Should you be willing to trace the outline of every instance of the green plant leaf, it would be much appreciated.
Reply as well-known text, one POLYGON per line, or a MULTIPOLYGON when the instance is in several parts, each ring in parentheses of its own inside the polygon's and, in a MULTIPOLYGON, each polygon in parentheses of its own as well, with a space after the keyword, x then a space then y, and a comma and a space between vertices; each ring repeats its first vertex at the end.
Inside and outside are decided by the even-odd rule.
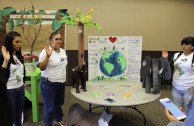
POLYGON ((9 29, 9 31, 12 31, 14 27, 14 21, 12 19, 8 19, 9 29))
POLYGON ((34 25, 34 19, 28 19, 26 20, 28 24, 29 25, 34 25))
POLYGON ((41 24, 42 22, 43 21, 39 19, 35 19, 37 20, 36 23, 37 24, 41 24))
POLYGON ((65 15, 65 17, 64 15, 62 19, 65 21, 71 20, 69 16, 65 15))
POLYGON ((39 14, 45 14, 47 13, 43 10, 40 10, 36 13, 39 14))
POLYGON ((3 21, 2 16, 3 16, 3 12, 4 11, 0 10, 0 21, 1 23, 3 21))
MULTIPOLYGON (((18 26, 22 25, 23 23, 22 19, 15 19, 15 24, 18 26)), ((21 14, 25 15, 26 11, 24 10, 20 10, 16 13, 19 14, 20 14, 23 15, 21 14)))
POLYGON ((57 20, 53 20, 52 25, 53 32, 54 31, 56 31, 60 29, 62 25, 62 22, 57 20))
POLYGON ((58 12, 59 12, 61 16, 66 16, 64 15, 69 16, 68 12, 67 14, 67 9, 59 9, 58 12))
POLYGON ((7 7, 3 8, 4 17, 6 15, 12 14, 15 14, 17 12, 15 8, 11 7, 7 7))
POLYGON ((15 19, 15 24, 18 26, 23 24, 23 21, 19 19, 15 19))
POLYGON ((25 10, 21 10, 16 13, 18 14, 25 14, 27 12, 25 10))
MULTIPOLYGON (((42 15, 43 15, 47 13, 43 10, 40 10, 36 13, 42 15)), ((37 24, 41 24, 42 22, 42 20, 41 19, 37 19, 36 25, 37 24)))
POLYGON ((26 14, 33 14, 33 10, 28 10, 27 9, 26 14))
POLYGON ((56 15, 57 12, 52 12, 49 14, 56 15))

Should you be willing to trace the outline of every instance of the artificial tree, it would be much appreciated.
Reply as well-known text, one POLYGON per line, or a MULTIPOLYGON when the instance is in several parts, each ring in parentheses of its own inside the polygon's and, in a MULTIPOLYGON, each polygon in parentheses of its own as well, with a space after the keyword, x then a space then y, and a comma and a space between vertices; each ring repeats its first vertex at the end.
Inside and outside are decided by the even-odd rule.
POLYGON ((69 16, 70 15, 66 15, 62 18, 61 22, 67 24, 67 25, 71 25, 78 26, 78 65, 83 65, 84 53, 84 26, 86 26, 91 30, 92 28, 99 31, 103 29, 102 28, 99 24, 100 23, 94 22, 92 21, 91 14, 94 12, 95 8, 91 8, 91 9, 88 13, 84 14, 78 9, 77 9, 76 13, 73 14, 75 15, 69 16))
MULTIPOLYGON (((29 43, 30 47, 30 55, 32 58, 33 48, 35 43, 37 39, 41 29, 41 24, 43 20, 42 18, 35 18, 35 15, 40 15, 45 14, 47 13, 43 10, 40 10, 37 12, 36 13, 33 5, 31 1, 32 6, 32 10, 21 10, 17 12, 15 8, 11 7, 6 7, 2 9, 4 10, 0 10, 0 38, 0 45, 3 45, 4 43, 4 37, 6 33, 6 24, 9 23, 9 27, 10 31, 13 30, 14 24, 13 20, 15 20, 16 24, 15 22, 16 25, 21 27, 25 38, 28 43, 29 43), (24 30, 25 30, 24 25, 26 21, 29 25, 33 25, 34 27, 34 34, 35 34, 34 38, 31 38, 31 40, 26 36, 24 30), (22 15, 20 16, 22 17, 15 19, 11 19, 9 15, 16 14, 22 15), (32 18, 31 19, 27 18, 26 17, 25 19, 26 15, 31 15, 32 18), (37 26, 39 26, 38 30, 36 30, 35 26, 39 25, 37 26)), ((93 22, 91 19, 91 15, 95 9, 96 8, 92 8, 87 14, 83 14, 78 8, 77 11, 73 16, 72 16, 67 13, 67 9, 60 9, 55 13, 52 14, 56 16, 52 20, 52 27, 54 31, 59 31, 62 36, 63 40, 62 48, 63 46, 64 48, 64 34, 65 24, 69 25, 78 26, 78 64, 81 65, 84 54, 84 26, 85 26, 89 27, 90 31, 93 27, 96 30, 102 30, 102 27, 97 22, 93 22)))
POLYGON ((21 27, 23 36, 28 43, 30 48, 30 62, 32 61, 32 57, 34 45, 36 42, 38 37, 41 30, 42 22, 46 20, 51 20, 52 22, 52 27, 53 31, 54 31, 58 30, 60 33, 62 37, 63 41, 63 46, 64 44, 64 34, 65 24, 61 23, 60 21, 63 17, 64 16, 68 16, 67 9, 60 9, 57 11, 51 14, 47 14, 44 10, 35 11, 34 5, 33 5, 31 1, 32 9, 30 10, 25 10, 25 9, 18 11, 16 11, 16 9, 12 7, 6 7, 1 10, 0 11, 0 46, 4 45, 4 40, 7 33, 6 30, 7 29, 6 26, 7 22, 9 25, 9 31, 12 31, 14 27, 14 25, 21 27), (25 25, 30 25, 33 27, 34 35, 32 38, 25 34, 25 25), (42 15, 51 15, 51 18, 43 18, 42 15))

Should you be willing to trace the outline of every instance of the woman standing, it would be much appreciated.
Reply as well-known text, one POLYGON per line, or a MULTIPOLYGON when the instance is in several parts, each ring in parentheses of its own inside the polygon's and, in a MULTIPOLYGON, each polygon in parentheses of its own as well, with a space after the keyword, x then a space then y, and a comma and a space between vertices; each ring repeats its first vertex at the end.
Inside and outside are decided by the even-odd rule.
POLYGON ((66 53, 64 49, 60 48, 62 44, 62 40, 61 35, 57 32, 52 32, 49 38, 50 44, 50 46, 48 45, 45 46, 45 49, 43 49, 39 56, 39 62, 40 62, 39 66, 42 72, 41 73, 41 91, 43 99, 44 105, 44 120, 45 126, 52 126, 52 123, 54 119, 54 124, 57 126, 64 126, 64 122, 62 121, 63 115, 63 113, 61 107, 64 103, 65 81, 66 83, 66 74, 67 58, 66 53))
POLYGON ((5 38, 5 47, 7 51, 8 51, 10 55, 10 59, 9 60, 5 60, 2 54, 0 57, 0 63, 1 67, 6 61, 7 63, 6 72, 7 76, 6 74, 7 85, 6 85, 8 96, 12 106, 13 112, 13 120, 14 126, 20 126, 22 125, 21 122, 22 113, 24 108, 24 102, 25 98, 24 89, 25 75, 24 62, 23 57, 21 53, 21 35, 17 32, 12 31, 7 34, 5 38))
POLYGON ((1 61, 3 61, 2 67, 1 65, 0 68, 0 114, 1 112, 0 117, 0 124, 8 126, 13 126, 13 113, 10 101, 7 94, 6 83, 7 85, 7 70, 6 70, 10 57, 9 53, 3 45, 2 47, 2 51, 1 58, 3 55, 4 60, 1 59, 1 61))
MULTIPOLYGON (((193 65, 194 57, 194 51, 193 53, 194 47, 194 37, 188 36, 190 37, 185 37, 181 42, 182 52, 176 53, 173 56, 170 62, 170 65, 174 68, 173 72, 172 91, 172 95, 173 101, 179 108, 182 107, 187 114, 189 107, 190 100, 191 102, 192 95, 190 91, 191 87, 193 87, 194 85, 194 63, 193 65)), ((165 50, 163 50, 162 53, 163 57, 167 58, 168 56, 168 52, 165 50)))

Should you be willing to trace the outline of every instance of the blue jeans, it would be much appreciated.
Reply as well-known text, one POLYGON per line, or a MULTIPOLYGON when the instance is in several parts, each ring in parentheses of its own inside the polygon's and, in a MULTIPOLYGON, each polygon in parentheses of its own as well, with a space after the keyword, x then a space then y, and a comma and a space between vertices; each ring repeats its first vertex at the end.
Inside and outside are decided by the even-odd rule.
POLYGON ((183 107, 184 110, 187 115, 188 112, 188 108, 189 110, 188 105, 190 103, 192 96, 189 89, 185 90, 180 90, 176 89, 173 85, 172 90, 172 96, 174 104, 178 106, 179 108, 182 107, 183 107))
POLYGON ((44 107, 44 120, 45 126, 52 126, 53 119, 58 122, 62 121, 63 113, 61 107, 64 103, 65 84, 64 83, 52 82, 47 81, 43 79, 41 79, 41 91, 43 99, 44 107))
POLYGON ((23 112, 25 99, 24 86, 19 87, 21 88, 11 89, 7 89, 8 96, 10 100, 13 110, 13 118, 14 126, 22 126, 21 122, 22 112, 23 112))

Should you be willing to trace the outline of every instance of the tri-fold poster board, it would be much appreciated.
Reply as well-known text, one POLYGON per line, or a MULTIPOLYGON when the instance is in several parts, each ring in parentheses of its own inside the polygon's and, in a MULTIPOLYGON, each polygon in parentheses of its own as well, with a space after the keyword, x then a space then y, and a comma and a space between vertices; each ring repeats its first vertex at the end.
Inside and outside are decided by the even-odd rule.
POLYGON ((89 81, 98 80, 121 80, 140 81, 140 69, 141 65, 142 45, 142 36, 89 36, 88 41, 88 73, 88 79, 89 81))

